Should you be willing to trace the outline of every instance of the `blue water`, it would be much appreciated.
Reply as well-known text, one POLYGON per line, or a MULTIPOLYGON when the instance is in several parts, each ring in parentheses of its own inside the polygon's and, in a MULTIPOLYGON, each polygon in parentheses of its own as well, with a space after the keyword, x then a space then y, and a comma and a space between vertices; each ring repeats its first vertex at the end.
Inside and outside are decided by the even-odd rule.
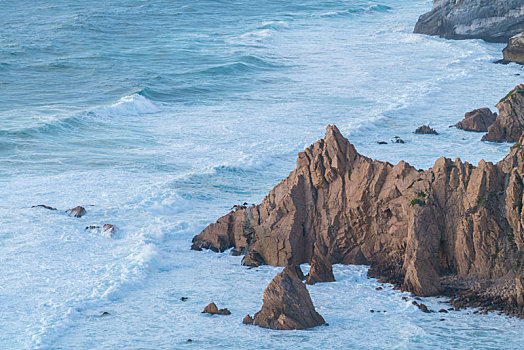
MULTIPOLYGON (((309 286, 315 305, 331 326, 308 331, 277 332, 241 325, 242 316, 260 309, 263 289, 279 269, 268 266, 250 270, 240 266, 240 257, 189 250, 191 237, 239 202, 256 203, 295 167, 296 153, 322 136, 327 124, 336 124, 362 154, 391 162, 405 160, 418 167, 430 167, 440 155, 472 161, 500 161, 510 146, 480 142, 481 135, 448 128, 472 108, 491 107, 521 80, 522 66, 494 64, 504 46, 475 40, 453 41, 411 34, 416 18, 431 7, 431 1, 410 0, 356 1, 75 1, 0 1, 0 346, 5 349, 83 349, 215 347, 288 348, 517 348, 524 341, 523 322, 494 315, 467 315, 468 311, 444 315, 424 314, 400 299, 403 294, 392 290, 376 291, 377 281, 365 279, 365 267, 335 266, 336 283, 309 286), (199 311, 212 300, 234 313, 224 318, 202 316, 199 311), (118 236, 111 238, 83 228, 106 223, 118 225, 118 236), (413 135, 414 128, 428 122, 442 134, 437 137, 413 135), (79 219, 68 217, 62 211, 78 205, 85 206, 89 214, 79 219), (396 136, 403 138, 406 144, 377 145, 396 136), (30 207, 43 203, 61 209, 55 212, 30 207), (388 313, 368 313, 380 307, 388 313), (97 317, 106 310, 110 317, 97 317)), ((441 309, 440 299, 426 299, 428 306, 441 309)))

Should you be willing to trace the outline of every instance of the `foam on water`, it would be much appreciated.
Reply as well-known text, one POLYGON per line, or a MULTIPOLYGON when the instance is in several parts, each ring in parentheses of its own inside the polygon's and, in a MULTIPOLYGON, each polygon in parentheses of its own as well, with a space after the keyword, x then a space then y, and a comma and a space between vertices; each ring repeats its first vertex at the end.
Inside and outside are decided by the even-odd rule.
MULTIPOLYGON (((467 315, 467 311, 442 315, 424 314, 400 299, 404 294, 391 290, 375 291, 376 281, 365 278, 366 267, 335 266, 336 283, 310 287, 315 306, 331 325, 307 331, 277 332, 241 325, 241 317, 260 308, 263 289, 279 269, 267 266, 250 270, 240 266, 240 257, 189 250, 191 238, 237 203, 259 203, 271 188, 295 168, 296 154, 323 136, 326 124, 336 124, 362 154, 394 163, 404 159, 418 167, 430 167, 440 155, 476 162, 482 158, 497 162, 508 152, 509 144, 480 143, 480 135, 451 128, 468 110, 493 105, 521 80, 522 66, 493 64, 503 46, 476 41, 452 41, 411 34, 416 18, 431 7, 429 2, 416 0, 264 2, 168 1, 115 3, 97 0, 60 8, 45 1, 29 5, 23 1, 6 3, 0 16, 6 36, 0 36, 0 72, 0 193, 0 263, 2 270, 0 277, 0 347, 12 349, 115 348, 181 348, 190 337, 198 348, 234 347, 271 348, 369 348, 391 347, 395 348, 516 348, 522 340, 522 322, 492 315, 467 315), (210 300, 233 310, 232 317, 207 317, 199 313, 210 300), (85 226, 115 224, 120 230, 115 238, 84 230, 85 226), (438 137, 413 135, 414 128, 428 122, 442 134, 438 137), (89 213, 83 218, 69 218, 63 211, 77 205, 84 205, 89 213), (405 144, 377 145, 395 136, 405 139, 405 144), (59 212, 30 207, 39 204, 52 205, 59 212), (185 304, 179 300, 182 295, 191 298, 185 304), (388 311, 370 314, 369 309, 388 311), (106 310, 111 316, 99 317, 106 310)), ((439 299, 425 299, 430 308, 440 308, 439 299)))

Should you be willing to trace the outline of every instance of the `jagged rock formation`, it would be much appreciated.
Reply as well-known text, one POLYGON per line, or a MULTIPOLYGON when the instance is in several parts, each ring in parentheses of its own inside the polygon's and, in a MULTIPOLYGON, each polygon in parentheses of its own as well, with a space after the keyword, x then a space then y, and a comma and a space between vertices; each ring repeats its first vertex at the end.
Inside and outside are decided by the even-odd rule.
POLYGON ((296 267, 286 267, 281 273, 277 274, 264 291, 263 305, 260 311, 256 313, 252 319, 248 314, 243 320, 244 324, 253 324, 261 327, 281 330, 304 329, 315 327, 324 324, 325 322, 322 316, 316 312, 309 294, 306 287, 297 274, 296 267))
POLYGON ((417 128, 414 133, 417 134, 425 134, 438 135, 438 132, 432 128, 428 125, 424 125, 417 128))
POLYGON ((311 263, 311 267, 309 272, 307 276, 305 277, 306 283, 312 285, 317 283, 326 282, 331 282, 336 281, 333 274, 331 261, 329 259, 319 246, 319 245, 315 243, 314 254, 311 263))
POLYGON ((522 0, 433 0, 433 9, 420 17, 413 32, 417 33, 438 36, 449 39, 481 39, 491 42, 506 42, 513 36, 524 31, 524 5, 522 0))
POLYGON ((489 108, 479 108, 481 109, 476 109, 470 112, 465 113, 465 117, 462 121, 457 123, 456 126, 458 128, 466 131, 483 132, 487 132, 489 127, 496 121, 497 114, 492 112, 489 108))
MULTIPOLYGON (((457 295, 466 291, 475 293, 484 304, 497 300, 498 308, 508 308, 511 313, 522 314, 522 309, 516 306, 524 288, 517 288, 516 277, 523 276, 522 268, 524 245, 523 179, 524 173, 524 150, 518 143, 505 159, 496 164, 481 161, 477 167, 463 161, 439 158, 433 167, 425 171, 419 171, 405 162, 395 165, 370 159, 359 154, 335 126, 328 126, 325 137, 298 154, 297 168, 270 192, 261 204, 229 213, 207 228, 193 239, 194 247, 205 247, 219 252, 231 248, 258 252, 268 265, 283 266, 313 261, 315 243, 333 263, 372 265, 369 274, 421 296, 440 294, 457 295), (482 280, 484 284, 478 289, 469 282, 482 280), (504 288, 498 288, 497 280, 509 281, 504 288)), ((475 300, 471 294, 467 300, 475 300)))
POLYGON ((524 32, 519 34, 512 37, 509 41, 508 45, 503 50, 503 57, 505 62, 516 62, 524 65, 524 32))
POLYGON ((524 130, 524 83, 516 87, 507 94, 496 106, 499 110, 499 114, 494 123, 488 128, 488 132, 482 139, 483 141, 502 142, 515 142, 519 140, 524 130))

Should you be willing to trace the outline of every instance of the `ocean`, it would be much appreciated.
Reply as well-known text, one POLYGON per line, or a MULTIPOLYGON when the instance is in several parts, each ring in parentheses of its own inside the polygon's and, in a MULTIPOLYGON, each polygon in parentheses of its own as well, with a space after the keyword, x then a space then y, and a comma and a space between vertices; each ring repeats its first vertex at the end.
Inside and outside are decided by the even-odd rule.
MULTIPOLYGON (((241 257, 190 250, 191 238, 237 203, 259 203, 267 192, 294 169, 297 153, 323 136, 327 124, 335 124, 363 155, 394 163, 404 160, 419 168, 430 168, 440 155, 470 161, 500 161, 508 152, 511 145, 480 142, 481 135, 450 128, 472 109, 493 106, 522 80, 523 66, 494 64, 504 46, 476 40, 450 41, 411 33, 419 15, 431 9, 431 0, 351 0, 256 1, 190 0, 126 1, 0 1, 0 349, 176 349, 180 348, 327 349, 516 349, 524 343, 524 321, 491 314, 479 315, 470 310, 426 314, 400 298, 409 295, 388 287, 377 292, 378 281, 366 278, 367 267, 334 265, 335 282, 308 286, 315 306, 330 325, 303 331, 274 331, 241 324, 242 317, 260 310, 264 288, 281 268, 268 266, 251 269, 241 266, 241 257), (231 310, 232 316, 208 316, 200 313, 211 300, 231 310), (119 229, 115 238, 84 230, 87 225, 115 224, 119 229), (81 218, 68 217, 63 211, 78 205, 84 206, 88 214, 81 218), (440 136, 412 134, 418 126, 429 123, 440 136), (57 207, 57 211, 30 207, 41 204, 57 207), (394 136, 402 137, 404 144, 389 143, 394 136)), ((444 298, 423 298, 430 309, 448 308, 444 298)))

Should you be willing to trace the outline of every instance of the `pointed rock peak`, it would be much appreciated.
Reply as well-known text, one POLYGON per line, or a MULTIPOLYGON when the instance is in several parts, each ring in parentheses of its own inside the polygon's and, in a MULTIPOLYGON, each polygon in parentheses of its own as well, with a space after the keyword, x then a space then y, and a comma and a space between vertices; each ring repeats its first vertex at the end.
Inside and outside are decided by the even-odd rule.
POLYGON ((500 105, 510 101, 509 100, 514 96, 520 96, 524 97, 524 84, 519 84, 513 89, 503 98, 500 101, 496 106, 496 107, 500 109, 500 105))
POLYGON ((335 138, 335 139, 339 138, 343 138, 343 136, 339 129, 334 125, 329 125, 326 127, 326 131, 325 138, 326 140, 330 138, 335 138))

